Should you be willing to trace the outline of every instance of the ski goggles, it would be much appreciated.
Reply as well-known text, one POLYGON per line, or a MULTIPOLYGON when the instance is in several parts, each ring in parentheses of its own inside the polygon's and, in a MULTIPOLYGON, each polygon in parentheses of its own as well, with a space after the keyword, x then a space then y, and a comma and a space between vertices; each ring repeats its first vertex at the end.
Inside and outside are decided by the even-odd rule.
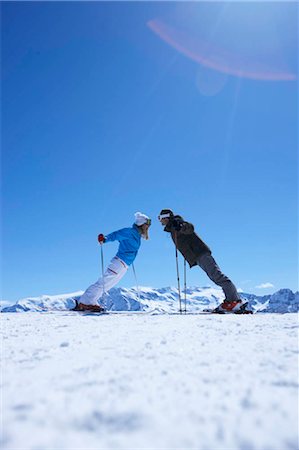
POLYGON ((169 218, 170 217, 170 213, 166 213, 168 214, 162 214, 158 216, 158 220, 160 221, 166 218, 169 218))
POLYGON ((151 224, 151 220, 149 217, 145 223, 146 225, 150 226, 151 224))

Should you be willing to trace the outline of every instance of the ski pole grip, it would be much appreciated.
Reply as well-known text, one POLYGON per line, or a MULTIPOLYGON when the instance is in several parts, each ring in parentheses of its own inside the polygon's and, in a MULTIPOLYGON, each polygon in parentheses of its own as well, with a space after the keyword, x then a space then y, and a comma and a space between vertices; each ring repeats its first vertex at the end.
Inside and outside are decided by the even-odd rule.
POLYGON ((103 234, 99 234, 98 237, 98 242, 102 245, 105 241, 105 236, 103 234))

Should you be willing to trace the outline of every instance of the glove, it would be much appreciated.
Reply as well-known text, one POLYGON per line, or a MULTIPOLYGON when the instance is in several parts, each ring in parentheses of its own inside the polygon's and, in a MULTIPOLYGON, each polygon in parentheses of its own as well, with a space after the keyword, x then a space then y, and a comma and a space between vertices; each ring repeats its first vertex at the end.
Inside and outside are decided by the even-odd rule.
POLYGON ((105 242, 105 236, 103 234, 99 234, 98 237, 98 242, 101 244, 105 242))
POLYGON ((176 231, 180 231, 183 225, 184 224, 176 219, 173 219, 171 223, 171 225, 176 231))

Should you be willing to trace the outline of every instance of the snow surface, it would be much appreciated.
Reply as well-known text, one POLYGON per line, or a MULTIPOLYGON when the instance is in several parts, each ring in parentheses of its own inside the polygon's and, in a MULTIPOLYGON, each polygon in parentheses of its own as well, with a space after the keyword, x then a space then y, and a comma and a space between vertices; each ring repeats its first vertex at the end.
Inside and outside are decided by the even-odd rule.
POLYGON ((189 315, 149 314, 143 312, 115 313, 108 315, 85 315, 61 311, 31 312, 20 314, 1 314, 2 342, 2 416, 1 449, 39 450, 66 449, 127 449, 272 450, 298 449, 298 318, 297 314, 212 315, 208 314, 189 315))

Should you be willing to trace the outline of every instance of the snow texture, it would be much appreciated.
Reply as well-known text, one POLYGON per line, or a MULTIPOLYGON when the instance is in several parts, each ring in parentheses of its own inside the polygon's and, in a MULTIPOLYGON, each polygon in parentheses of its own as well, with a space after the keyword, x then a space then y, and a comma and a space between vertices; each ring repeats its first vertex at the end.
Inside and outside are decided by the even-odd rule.
POLYGON ((216 307, 223 299, 222 291, 211 287, 187 289, 187 314, 178 314, 178 293, 176 288, 120 288, 112 289, 103 301, 110 313, 104 315, 69 312, 83 292, 22 299, 14 305, 3 304, 1 319, 2 340, 1 363, 2 416, 0 445, 3 450, 127 449, 266 450, 298 450, 298 315, 289 313, 298 311, 298 294, 285 288, 272 295, 260 297, 250 294, 242 294, 257 315, 216 315, 202 313, 203 309, 216 307))
POLYGON ((207 314, 188 315, 152 314, 138 312, 97 315, 58 311, 30 312, 23 314, 1 314, 2 330, 2 412, 1 449, 6 450, 119 449, 276 450, 298 450, 298 341, 298 314, 213 315, 207 314))

